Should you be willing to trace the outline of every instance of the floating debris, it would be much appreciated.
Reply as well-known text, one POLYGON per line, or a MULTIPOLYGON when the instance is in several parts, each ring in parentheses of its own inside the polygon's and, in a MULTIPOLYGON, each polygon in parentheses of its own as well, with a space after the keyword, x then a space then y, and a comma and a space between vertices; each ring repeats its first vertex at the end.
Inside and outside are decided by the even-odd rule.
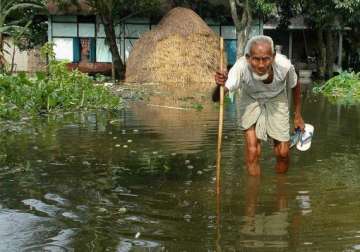
POLYGON ((117 148, 121 146, 120 144, 116 144, 115 147, 117 147, 117 148))
POLYGON ((61 205, 65 205, 68 204, 68 201, 64 198, 59 195, 52 193, 46 193, 44 196, 45 199, 51 201, 55 202, 61 205))
POLYGON ((190 214, 186 214, 185 213, 184 218, 187 222, 190 222, 192 217, 190 214))
POLYGON ((136 129, 133 130, 134 133, 138 133, 140 131, 136 129))
POLYGON ((86 161, 82 161, 82 164, 85 165, 90 166, 90 162, 86 161))
POLYGON ((128 143, 132 143, 134 141, 132 139, 128 139, 127 141, 128 143))
POLYGON ((65 212, 61 214, 63 215, 61 216, 65 216, 63 217, 68 218, 73 220, 77 220, 79 219, 79 215, 78 217, 75 213, 69 212, 65 212))
POLYGON ((104 213, 102 212, 107 212, 107 209, 102 207, 98 208, 98 211, 104 213))
POLYGON ((141 233, 139 232, 137 232, 134 237, 136 239, 138 239, 140 237, 141 233))
POLYGON ((128 145, 123 145, 123 148, 128 148, 128 145))
POLYGON ((115 140, 118 138, 116 136, 112 138, 115 140))
POLYGON ((110 123, 111 124, 117 124, 121 122, 120 120, 116 119, 115 120, 111 120, 110 123))
POLYGON ((120 207, 122 208, 119 208, 118 212, 122 214, 126 213, 127 211, 128 210, 124 207, 120 207))
POLYGON ((299 194, 308 194, 310 192, 308 191, 298 191, 299 194))
POLYGON ((190 160, 185 160, 185 165, 188 164, 190 164, 190 160))
POLYGON ((191 170, 195 168, 194 167, 193 165, 188 165, 187 168, 191 170))
POLYGON ((198 175, 202 175, 204 173, 200 170, 198 171, 197 172, 198 175))

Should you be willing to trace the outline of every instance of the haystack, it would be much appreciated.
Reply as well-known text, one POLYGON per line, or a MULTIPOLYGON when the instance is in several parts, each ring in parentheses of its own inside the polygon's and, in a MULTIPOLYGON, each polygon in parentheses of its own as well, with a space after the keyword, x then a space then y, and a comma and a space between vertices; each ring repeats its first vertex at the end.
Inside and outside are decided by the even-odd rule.
POLYGON ((214 83, 214 73, 218 69, 220 60, 219 41, 219 37, 196 13, 189 9, 177 7, 171 10, 160 22, 158 26, 145 34, 136 42, 127 62, 126 77, 126 82, 147 83, 177 83, 181 84, 198 83, 214 83))

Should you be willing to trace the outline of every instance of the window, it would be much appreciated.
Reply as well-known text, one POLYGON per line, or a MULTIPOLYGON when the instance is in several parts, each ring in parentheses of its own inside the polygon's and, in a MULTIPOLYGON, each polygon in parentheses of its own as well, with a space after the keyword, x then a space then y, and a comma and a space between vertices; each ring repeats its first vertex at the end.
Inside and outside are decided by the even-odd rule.
POLYGON ((112 62, 112 58, 111 53, 107 44, 105 44, 105 39, 101 38, 100 39, 96 39, 96 61, 99 62, 112 62))
POLYGON ((79 23, 79 37, 95 37, 95 24, 87 23, 79 23))
POLYGON ((55 45, 54 47, 55 57, 55 58, 59 60, 68 60, 72 62, 73 60, 73 38, 54 38, 53 41, 55 45))
POLYGON ((53 23, 53 36, 64 37, 76 37, 77 35, 77 24, 75 23, 53 23))

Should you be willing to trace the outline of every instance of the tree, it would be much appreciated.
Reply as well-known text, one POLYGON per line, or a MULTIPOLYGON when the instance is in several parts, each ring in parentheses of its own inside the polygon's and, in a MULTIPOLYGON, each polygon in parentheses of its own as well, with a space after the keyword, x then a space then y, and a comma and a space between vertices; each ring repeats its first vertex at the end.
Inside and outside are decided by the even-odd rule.
POLYGON ((14 18, 13 14, 20 10, 29 9, 44 9, 44 5, 42 1, 38 0, 1 0, 0 3, 0 73, 4 72, 6 63, 5 58, 5 53, 4 46, 4 36, 6 35, 10 36, 14 33, 18 32, 22 32, 24 27, 28 21, 25 21, 23 16, 16 16, 14 18), (23 26, 20 25, 23 24, 23 26))
POLYGON ((284 10, 284 6, 292 10, 288 12, 284 11, 279 13, 283 19, 289 18, 293 15, 299 14, 303 15, 308 22, 317 33, 318 50, 319 54, 318 65, 318 71, 321 77, 331 77, 333 74, 333 67, 336 57, 336 41, 335 41, 338 31, 348 25, 356 24, 359 25, 360 11, 360 0, 320 0, 316 1, 308 0, 289 0, 285 1, 277 0, 276 2, 278 6, 284 10))
MULTIPOLYGON (((123 80, 125 71, 125 65, 120 56, 116 41, 115 25, 123 22, 127 19, 131 17, 139 15, 146 16, 150 16, 157 11, 160 4, 160 0, 84 0, 84 2, 94 9, 95 12, 99 17, 104 26, 105 33, 107 42, 109 46, 112 57, 112 62, 115 69, 116 77, 123 80)), ((57 0, 55 1, 60 7, 65 8, 71 5, 79 5, 80 0, 57 0)))
POLYGON ((271 13, 275 6, 271 1, 265 0, 249 1, 251 0, 229 0, 231 15, 236 29, 237 39, 237 58, 241 57, 244 53, 245 46, 249 38, 252 26, 252 22, 254 14, 258 16, 265 15, 271 13))

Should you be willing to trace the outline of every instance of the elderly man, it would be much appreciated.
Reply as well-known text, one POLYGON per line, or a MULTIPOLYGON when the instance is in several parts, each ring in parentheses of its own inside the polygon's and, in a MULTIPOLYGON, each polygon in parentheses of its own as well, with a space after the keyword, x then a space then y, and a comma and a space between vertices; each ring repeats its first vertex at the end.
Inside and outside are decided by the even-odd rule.
POLYGON ((301 114, 301 92, 300 87, 294 67, 286 57, 280 54, 275 52, 273 40, 267 36, 255 36, 248 41, 245 50, 245 56, 238 59, 235 64, 228 73, 217 72, 215 78, 217 85, 216 98, 220 85, 224 86, 225 92, 230 91, 240 90, 239 108, 240 112, 240 116, 239 120, 240 126, 244 131, 245 139, 245 154, 248 173, 253 176, 260 176, 260 172, 259 159, 261 151, 261 140, 265 141, 269 138, 273 139, 276 158, 276 171, 279 173, 284 173, 288 170, 289 160, 289 147, 290 133, 288 91, 292 89, 294 105, 294 127, 304 130, 304 123, 301 114))

